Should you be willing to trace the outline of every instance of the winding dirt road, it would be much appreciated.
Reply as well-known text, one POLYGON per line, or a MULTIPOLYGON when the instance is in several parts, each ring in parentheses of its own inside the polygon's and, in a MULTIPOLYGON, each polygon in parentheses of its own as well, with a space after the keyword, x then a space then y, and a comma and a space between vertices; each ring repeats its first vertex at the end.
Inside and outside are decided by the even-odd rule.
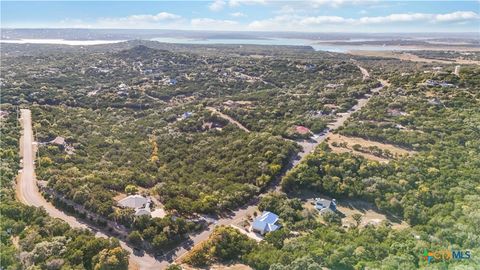
POLYGON ((221 117, 225 119, 231 123, 235 125, 241 129, 248 133, 250 133, 250 130, 248 129, 240 123, 234 119, 227 115, 223 113, 212 107, 206 107, 206 109, 214 113, 214 114, 218 114, 221 117))
POLYGON ((364 81, 368 79, 370 76, 369 71, 364 68, 358 65, 357 66, 360 70, 363 76, 362 80, 364 81))

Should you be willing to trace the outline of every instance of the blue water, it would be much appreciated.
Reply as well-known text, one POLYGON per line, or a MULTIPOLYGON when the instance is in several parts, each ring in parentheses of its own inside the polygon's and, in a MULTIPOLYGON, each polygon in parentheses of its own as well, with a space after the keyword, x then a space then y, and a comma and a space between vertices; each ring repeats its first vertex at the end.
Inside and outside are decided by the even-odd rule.
POLYGON ((317 51, 325 51, 342 53, 353 50, 389 51, 390 50, 406 50, 408 49, 394 46, 366 45, 358 46, 360 45, 341 45, 319 44, 315 44, 315 41, 303 39, 274 38, 268 39, 200 39, 180 38, 164 37, 162 38, 154 38, 150 40, 161 42, 183 44, 222 44, 255 45, 283 45, 306 46, 310 46, 317 51))
MULTIPOLYGON (((208 44, 253 45, 282 45, 305 46, 310 46, 317 51, 324 51, 344 53, 348 51, 355 50, 384 51, 397 50, 409 50, 408 48, 395 46, 365 45, 334 45, 322 43, 316 41, 304 39, 275 38, 255 39, 199 39, 187 38, 165 37, 160 38, 154 38, 150 40, 161 42, 183 44, 208 44)), ((122 42, 125 40, 76 40, 50 39, 21 39, 19 40, 0 40, 0 43, 21 43, 44 44, 84 45, 92 45, 122 42)), ((363 41, 361 40, 350 40, 353 41, 363 41)))

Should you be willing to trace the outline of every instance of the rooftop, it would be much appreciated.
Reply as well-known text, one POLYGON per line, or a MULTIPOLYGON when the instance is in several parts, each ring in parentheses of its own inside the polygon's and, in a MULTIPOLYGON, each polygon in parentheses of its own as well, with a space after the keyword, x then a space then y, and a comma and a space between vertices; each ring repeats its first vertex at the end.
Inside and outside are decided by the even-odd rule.
POLYGON ((275 224, 278 220, 278 215, 268 211, 264 211, 261 216, 258 217, 253 221, 252 226, 253 229, 259 231, 263 234, 264 233, 273 231, 278 230, 279 226, 275 224))
POLYGON ((136 209, 137 208, 142 208, 148 201, 148 199, 140 195, 131 195, 119 201, 118 204, 123 207, 127 207, 136 209))

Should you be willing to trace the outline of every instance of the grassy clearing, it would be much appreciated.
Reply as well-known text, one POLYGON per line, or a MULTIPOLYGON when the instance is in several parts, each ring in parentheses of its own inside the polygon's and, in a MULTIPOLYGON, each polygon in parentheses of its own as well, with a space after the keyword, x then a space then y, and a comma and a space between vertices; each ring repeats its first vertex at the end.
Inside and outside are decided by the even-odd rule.
POLYGON ((333 152, 338 153, 350 152, 354 154, 359 155, 371 160, 382 162, 388 162, 389 160, 407 156, 415 154, 417 152, 410 150, 408 150, 389 144, 371 141, 356 137, 350 137, 344 136, 337 134, 330 134, 327 138, 328 143, 333 152))

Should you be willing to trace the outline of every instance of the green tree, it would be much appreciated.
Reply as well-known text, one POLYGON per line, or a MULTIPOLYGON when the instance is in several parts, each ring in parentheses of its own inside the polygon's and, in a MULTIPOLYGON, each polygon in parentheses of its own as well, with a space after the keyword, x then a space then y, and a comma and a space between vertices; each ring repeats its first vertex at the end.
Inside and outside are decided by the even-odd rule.
POLYGON ((93 260, 94 266, 94 270, 124 270, 128 269, 128 252, 124 250, 120 247, 118 247, 111 249, 103 249, 99 254, 95 256, 93 260))
POLYGON ((127 237, 127 241, 137 246, 141 245, 143 240, 140 232, 136 230, 133 230, 127 237))
POLYGON ((171 264, 165 269, 170 270, 182 270, 182 267, 179 265, 175 264, 171 264))
POLYGON ((136 185, 130 184, 125 187, 125 193, 130 194, 128 195, 135 194, 138 192, 138 187, 136 185))
POLYGON ((271 232, 267 233, 264 240, 271 244, 275 247, 279 249, 281 249, 283 246, 285 239, 287 239, 289 235, 290 232, 285 228, 281 228, 281 229, 271 232))

